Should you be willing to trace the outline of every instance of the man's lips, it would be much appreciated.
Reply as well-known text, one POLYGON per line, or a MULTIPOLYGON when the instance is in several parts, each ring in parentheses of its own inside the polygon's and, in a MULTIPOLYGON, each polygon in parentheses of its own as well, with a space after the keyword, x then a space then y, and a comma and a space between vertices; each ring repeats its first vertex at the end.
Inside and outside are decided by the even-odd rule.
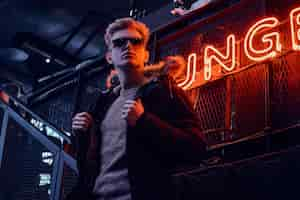
POLYGON ((130 52, 125 52, 127 53, 123 53, 121 57, 124 58, 130 58, 135 56, 135 54, 130 52))

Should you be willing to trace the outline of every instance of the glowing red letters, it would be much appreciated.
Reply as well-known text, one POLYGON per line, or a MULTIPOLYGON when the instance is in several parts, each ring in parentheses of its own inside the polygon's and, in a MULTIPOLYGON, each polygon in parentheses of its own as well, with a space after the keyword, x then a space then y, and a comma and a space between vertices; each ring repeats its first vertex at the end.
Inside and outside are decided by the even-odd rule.
MULTIPOLYGON (((274 17, 268 17, 258 21, 249 28, 243 42, 243 51, 248 59, 252 61, 259 62, 274 58, 282 53, 281 34, 283 34, 276 30, 280 23, 278 19, 274 17)), ((217 64, 226 71, 230 72, 236 68, 238 61, 236 45, 236 39, 234 34, 230 34, 227 38, 226 50, 222 53, 212 45, 207 45, 204 50, 204 54, 203 58, 204 62, 204 80, 212 80, 212 67, 217 64)), ((292 49, 296 51, 300 51, 300 7, 293 9, 290 13, 290 22, 292 49)), ((193 52, 188 57, 187 73, 186 78, 183 82, 177 85, 184 89, 188 89, 196 79, 197 60, 197 54, 193 52)))

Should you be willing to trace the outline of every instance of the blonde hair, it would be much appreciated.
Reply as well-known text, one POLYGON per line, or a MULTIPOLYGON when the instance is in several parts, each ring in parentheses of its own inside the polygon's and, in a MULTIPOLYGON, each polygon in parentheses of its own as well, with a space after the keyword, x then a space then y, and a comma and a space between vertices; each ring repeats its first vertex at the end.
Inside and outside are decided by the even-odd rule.
POLYGON ((111 39, 113 34, 118 31, 121 30, 125 29, 130 28, 136 29, 142 36, 142 38, 144 41, 145 45, 147 45, 149 38, 150 33, 149 29, 144 23, 137 21, 132 18, 128 17, 124 18, 120 18, 115 20, 115 21, 108 25, 108 26, 106 29, 104 37, 105 41, 106 44, 108 48, 111 48, 111 39))
POLYGON ((177 82, 178 82, 185 78, 186 68, 186 62, 183 56, 179 55, 174 55, 172 56, 168 56, 166 57, 161 61, 155 64, 147 65, 145 68, 144 72, 145 76, 149 77, 153 77, 163 75, 168 75, 174 79, 176 83, 177 82))
POLYGON ((186 71, 186 66, 187 64, 183 56, 179 55, 175 55, 171 56, 168 56, 164 58, 165 64, 166 62, 167 71, 173 75, 175 79, 181 77, 179 76, 184 76, 186 71))

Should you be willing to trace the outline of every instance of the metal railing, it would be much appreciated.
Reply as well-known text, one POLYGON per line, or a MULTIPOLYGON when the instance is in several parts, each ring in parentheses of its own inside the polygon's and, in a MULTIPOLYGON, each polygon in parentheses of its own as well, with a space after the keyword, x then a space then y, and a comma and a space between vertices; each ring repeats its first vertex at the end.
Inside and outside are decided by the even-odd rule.
POLYGON ((76 161, 64 151, 64 146, 71 143, 70 139, 66 134, 61 132, 52 125, 46 122, 23 105, 11 96, 9 105, 0 100, 0 120, 1 124, 0 147, 0 177, 4 177, 0 184, 0 199, 39 199, 43 200, 46 199, 55 200, 62 199, 65 193, 73 187, 69 185, 74 184, 77 172, 76 161), (67 184, 70 186, 63 187, 67 184))

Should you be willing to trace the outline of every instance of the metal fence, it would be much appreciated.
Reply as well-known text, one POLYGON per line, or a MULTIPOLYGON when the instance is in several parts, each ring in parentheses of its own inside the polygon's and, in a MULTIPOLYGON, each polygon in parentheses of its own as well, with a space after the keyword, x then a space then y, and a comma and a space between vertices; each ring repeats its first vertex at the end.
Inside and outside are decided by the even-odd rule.
POLYGON ((241 140, 264 135, 298 125, 300 117, 300 96, 298 92, 300 88, 299 53, 291 50, 290 26, 288 13, 298 5, 297 1, 291 0, 285 4, 268 0, 242 0, 229 7, 223 9, 213 15, 205 16, 199 12, 187 17, 156 32, 156 57, 160 59, 167 55, 179 54, 186 58, 192 52, 197 54, 197 75, 204 76, 202 62, 203 64, 204 46, 211 44, 221 50, 226 48, 226 37, 230 34, 235 34, 237 40, 237 55, 238 65, 235 71, 229 74, 218 71, 218 74, 213 77, 213 81, 190 89, 187 93, 193 99, 194 107, 199 117, 201 126, 211 147, 230 143, 241 140), (243 38, 250 27, 257 20, 267 16, 277 16, 281 22, 275 30, 281 32, 281 41, 283 48, 282 55, 271 60, 256 63, 243 54, 243 38))
POLYGON ((225 77, 212 83, 192 89, 188 94, 197 92, 194 101, 194 107, 199 116, 202 129, 205 132, 210 145, 219 144, 225 142, 232 141, 246 137, 259 134, 264 134, 297 125, 300 118, 300 97, 299 93, 300 85, 300 70, 298 64, 300 60, 298 52, 290 52, 285 55, 262 64, 256 64, 244 70, 225 77))
POLYGON ((1 132, 0 139, 0 175, 1 179, 0 196, 1 200, 19 199, 26 200, 55 200, 62 199, 71 189, 75 184, 77 173, 76 162, 72 157, 64 152, 64 145, 71 143, 68 137, 36 115, 32 113, 23 106, 12 100, 10 106, 0 101, 1 132))

